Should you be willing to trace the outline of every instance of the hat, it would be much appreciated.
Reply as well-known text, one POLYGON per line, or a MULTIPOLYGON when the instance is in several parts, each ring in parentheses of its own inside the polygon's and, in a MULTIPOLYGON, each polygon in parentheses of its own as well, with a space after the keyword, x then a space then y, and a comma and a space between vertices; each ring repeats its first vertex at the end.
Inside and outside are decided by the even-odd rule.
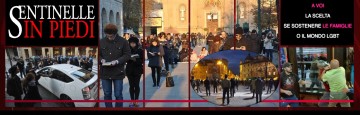
POLYGON ((242 35, 244 33, 242 27, 238 27, 237 29, 236 27, 235 34, 239 34, 242 35))
POLYGON ((292 64, 288 62, 285 62, 282 66, 282 68, 290 67, 292 64))
POLYGON ((130 43, 133 42, 137 44, 138 42, 139 44, 139 42, 138 38, 134 37, 132 37, 128 39, 129 44, 130 43))

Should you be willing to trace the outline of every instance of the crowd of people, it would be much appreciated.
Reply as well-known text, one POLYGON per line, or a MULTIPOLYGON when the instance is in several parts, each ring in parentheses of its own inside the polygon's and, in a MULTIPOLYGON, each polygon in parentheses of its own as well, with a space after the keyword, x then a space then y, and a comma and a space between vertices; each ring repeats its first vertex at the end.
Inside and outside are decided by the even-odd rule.
MULTIPOLYGON (((206 96, 211 96, 211 92, 213 92, 213 96, 220 92, 217 91, 222 91, 226 93, 229 93, 230 97, 235 97, 235 93, 239 90, 239 86, 242 86, 249 90, 253 95, 251 98, 256 98, 256 103, 261 102, 261 96, 265 91, 267 95, 268 94, 269 94, 274 90, 276 90, 278 84, 277 83, 273 78, 270 78, 270 80, 266 81, 262 78, 258 77, 254 77, 250 79, 245 80, 237 80, 233 78, 229 79, 227 78, 223 79, 219 79, 215 78, 211 79, 207 77, 205 80, 195 79, 193 75, 190 80, 191 85, 193 89, 196 93, 201 93, 205 91, 206 96), (225 80, 229 80, 229 84, 225 82, 228 82, 225 80)), ((227 77, 229 75, 225 75, 224 78, 225 76, 227 77)))
MULTIPOLYGON (((71 64, 75 66, 78 66, 82 68, 87 70, 92 71, 93 62, 93 58, 89 57, 81 56, 80 60, 75 56, 63 56, 59 55, 52 58, 48 56, 33 56, 32 58, 26 59, 24 61, 23 57, 18 58, 14 58, 16 62, 16 64, 10 67, 8 71, 7 80, 7 94, 14 97, 14 100, 41 100, 42 98, 40 94, 39 93, 38 87, 39 83, 37 82, 40 78, 40 76, 36 74, 36 72, 35 71, 44 67, 59 64, 71 64)), ((15 107, 34 107, 36 103, 15 103, 15 107)), ((36 105, 39 106, 41 105, 36 105)))

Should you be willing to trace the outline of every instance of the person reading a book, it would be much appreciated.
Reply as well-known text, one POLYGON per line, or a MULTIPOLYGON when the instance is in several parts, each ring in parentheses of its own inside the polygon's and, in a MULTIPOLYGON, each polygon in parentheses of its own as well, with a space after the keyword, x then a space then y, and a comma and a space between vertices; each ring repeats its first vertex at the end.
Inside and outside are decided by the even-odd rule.
POLYGON ((151 42, 151 46, 146 50, 148 51, 147 53, 149 61, 148 66, 149 67, 151 68, 151 72, 153 83, 153 87, 157 87, 160 88, 159 83, 160 85, 160 76, 161 76, 160 72, 163 64, 162 61, 162 56, 164 56, 164 51, 163 46, 159 44, 159 40, 157 39, 153 39, 151 42), (155 79, 155 75, 156 73, 157 77, 155 79))
MULTIPOLYGON (((100 78, 102 83, 102 87, 104 94, 104 100, 112 100, 112 89, 114 89, 114 95, 117 101, 118 100, 123 100, 122 90, 123 88, 123 80, 125 76, 125 63, 130 59, 131 53, 130 47, 128 42, 117 34, 118 33, 117 26, 113 24, 108 24, 107 26, 106 24, 104 31, 106 35, 106 38, 101 39, 100 42, 100 50, 99 57, 101 61, 102 66, 100 68, 100 78)), ((120 102, 116 102, 114 107, 122 107, 124 103, 120 102)), ((113 107, 112 103, 110 102, 106 102, 105 105, 107 107, 113 107)))
MULTIPOLYGON (((138 38, 134 37, 130 37, 128 41, 130 45, 131 53, 131 58, 127 61, 126 68, 126 75, 128 79, 130 87, 129 88, 130 96, 131 100, 138 100, 140 91, 140 87, 139 85, 141 77, 141 75, 143 72, 143 59, 144 61, 143 51, 141 47, 139 46, 139 42, 138 38)), ((138 102, 131 102, 129 106, 132 107, 139 107, 138 102)))

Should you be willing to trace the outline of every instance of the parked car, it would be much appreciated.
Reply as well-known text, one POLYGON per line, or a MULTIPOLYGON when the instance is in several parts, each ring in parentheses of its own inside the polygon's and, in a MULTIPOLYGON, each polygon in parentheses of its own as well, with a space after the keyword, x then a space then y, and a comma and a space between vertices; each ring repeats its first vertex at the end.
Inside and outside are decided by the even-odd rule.
MULTIPOLYGON (((67 64, 58 64, 56 65, 47 66, 41 69, 36 71, 36 73, 39 78, 38 83, 56 96, 62 100, 98 100, 98 84, 97 80, 98 78, 97 74, 95 74, 89 71, 73 65, 67 64)), ((94 107, 96 104, 96 102, 64 102, 66 107, 94 107)))

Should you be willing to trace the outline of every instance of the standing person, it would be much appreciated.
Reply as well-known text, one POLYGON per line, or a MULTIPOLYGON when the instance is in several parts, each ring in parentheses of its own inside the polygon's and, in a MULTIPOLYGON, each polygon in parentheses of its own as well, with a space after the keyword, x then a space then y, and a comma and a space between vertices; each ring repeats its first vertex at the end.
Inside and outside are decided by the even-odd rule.
POLYGON ((260 45, 259 44, 260 48, 260 51, 259 51, 261 55, 265 56, 265 51, 264 42, 266 35, 264 32, 261 34, 260 43, 259 41, 260 45))
POLYGON ((200 92, 201 94, 200 84, 201 84, 199 79, 196 80, 197 93, 199 93, 200 92))
POLYGON ((215 53, 213 51, 212 53, 213 49, 214 37, 212 33, 210 32, 206 38, 208 47, 209 54, 215 53))
MULTIPOLYGON (((17 73, 19 73, 19 68, 15 65, 11 67, 8 71, 10 73, 11 77, 11 78, 8 79, 7 84, 7 91, 8 95, 13 96, 14 98, 14 100, 22 100, 21 96, 23 93, 21 81, 19 77, 18 75, 17 77, 17 73)), ((22 103, 15 103, 15 107, 22 107, 22 103)))
POLYGON ((230 91, 231 97, 234 97, 235 91, 235 84, 236 86, 235 79, 233 78, 231 78, 230 83, 231 81, 230 91))
MULTIPOLYGON (((287 62, 285 62, 282 67, 283 67, 283 70, 280 76, 281 76, 280 81, 280 95, 282 99, 287 100, 298 100, 297 96, 296 96, 299 91, 299 85, 304 85, 306 81, 300 80, 298 76, 292 72, 292 64, 287 62)), ((289 106, 294 107, 298 107, 299 105, 299 103, 297 102, 293 102, 289 103, 287 102, 283 102, 279 105, 282 107, 286 107, 289 106)))
POLYGON ((270 31, 267 35, 265 39, 264 40, 264 45, 267 59, 268 58, 271 62, 273 58, 273 47, 274 49, 273 44, 274 37, 271 31, 270 31))
POLYGON ((256 84, 255 80, 256 82, 256 78, 252 78, 250 84, 250 89, 253 95, 252 98, 254 98, 256 93, 256 84))
POLYGON ((164 54, 164 50, 157 39, 153 39, 150 46, 147 51, 149 53, 147 53, 149 61, 148 66, 149 67, 151 68, 153 84, 153 87, 157 87, 160 88, 159 83, 160 83, 160 79, 161 73, 160 75, 161 68, 163 64, 162 63, 162 59, 161 59, 164 54), (154 76, 156 75, 157 77, 154 76))
POLYGON ((240 50, 246 50, 251 49, 250 47, 250 43, 243 35, 243 30, 240 26, 239 28, 237 28, 235 32, 236 32, 235 35, 235 40, 233 39, 228 39, 224 45, 224 50, 235 50, 233 49, 240 50), (235 48, 234 44, 235 45, 237 46, 235 48), (235 44, 234 43, 235 41, 235 44))
MULTIPOLYGON (((101 39, 100 42, 100 49, 101 47, 99 58, 100 56, 101 64, 104 66, 101 66, 100 71, 101 79, 102 83, 102 87, 104 91, 104 100, 112 100, 112 89, 114 89, 114 93, 116 100, 123 100, 122 92, 123 88, 123 80, 125 76, 124 70, 125 63, 129 60, 131 52, 128 42, 117 34, 118 30, 117 31, 117 26, 113 24, 108 24, 107 26, 106 24, 104 31, 106 35, 106 38, 101 39)), ((123 103, 121 102, 116 102, 114 107, 123 107, 123 103)), ((112 102, 108 102, 104 104, 107 107, 113 107, 112 102)))
POLYGON ((170 54, 169 50, 170 52, 170 48, 169 45, 170 47, 172 43, 171 40, 171 36, 169 36, 169 38, 165 36, 167 35, 163 32, 162 31, 159 35, 159 46, 160 44, 163 48, 164 52, 163 58, 165 67, 166 73, 169 72, 169 66, 170 54))
POLYGON ((257 34, 257 31, 256 30, 252 30, 250 36, 249 35, 250 40, 249 40, 251 43, 253 47, 251 47, 253 48, 248 50, 259 54, 260 53, 260 49, 259 44, 260 46, 260 39, 257 34))
POLYGON ((261 102, 262 98, 263 84, 263 80, 259 77, 255 80, 256 88, 256 103, 261 102))
POLYGON ((20 77, 23 78, 23 76, 27 75, 25 74, 25 70, 24 67, 25 69, 24 65, 25 67, 24 61, 22 57, 21 56, 19 60, 18 58, 17 64, 16 64, 19 69, 20 73, 20 77))
POLYGON ((214 94, 218 93, 217 86, 218 88, 218 81, 219 80, 215 79, 213 81, 213 86, 214 94))
POLYGON ((268 81, 268 86, 267 93, 266 94, 272 93, 271 92, 272 88, 274 84, 274 82, 273 78, 270 78, 269 83, 268 81))
MULTIPOLYGON (((346 77, 345 69, 339 65, 339 61, 335 59, 334 59, 330 61, 330 66, 328 66, 324 68, 326 70, 321 74, 323 74, 322 79, 324 82, 328 82, 328 83, 330 87, 330 100, 349 100, 349 97, 347 96, 348 88, 346 82, 346 77)), ((337 107, 335 106, 339 103, 341 107, 350 107, 350 102, 340 102, 342 103, 336 102, 329 102, 328 108, 329 107, 337 107)))
MULTIPOLYGON (((40 96, 38 88, 35 77, 35 74, 31 73, 29 73, 26 75, 25 82, 24 80, 23 85, 25 96, 23 100, 42 100, 42 97, 40 96)), ((25 103, 24 106, 27 107, 34 107, 35 103, 25 103)))
POLYGON ((229 76, 225 74, 224 79, 223 81, 222 79, 221 85, 223 89, 222 106, 223 105, 225 105, 225 95, 227 95, 226 99, 227 97, 227 104, 228 106, 230 102, 229 95, 229 91, 231 84, 229 80, 227 79, 228 77, 229 76))
POLYGON ((210 88, 210 80, 207 78, 209 77, 207 77, 204 82, 204 83, 206 90, 206 96, 210 96, 211 95, 210 88))
POLYGON ((208 54, 208 50, 207 52, 206 47, 202 47, 202 49, 199 55, 199 59, 201 59, 207 56, 208 54))
MULTIPOLYGON (((129 41, 131 52, 131 57, 129 61, 127 61, 126 70, 126 74, 128 78, 130 86, 129 89, 131 100, 138 100, 139 95, 140 91, 140 86, 139 86, 141 75, 143 71, 143 62, 142 62, 144 58, 143 54, 143 50, 139 46, 139 41, 136 37, 132 37, 127 41, 129 41)), ((138 107, 138 102, 134 102, 129 104, 132 106, 138 107)))

